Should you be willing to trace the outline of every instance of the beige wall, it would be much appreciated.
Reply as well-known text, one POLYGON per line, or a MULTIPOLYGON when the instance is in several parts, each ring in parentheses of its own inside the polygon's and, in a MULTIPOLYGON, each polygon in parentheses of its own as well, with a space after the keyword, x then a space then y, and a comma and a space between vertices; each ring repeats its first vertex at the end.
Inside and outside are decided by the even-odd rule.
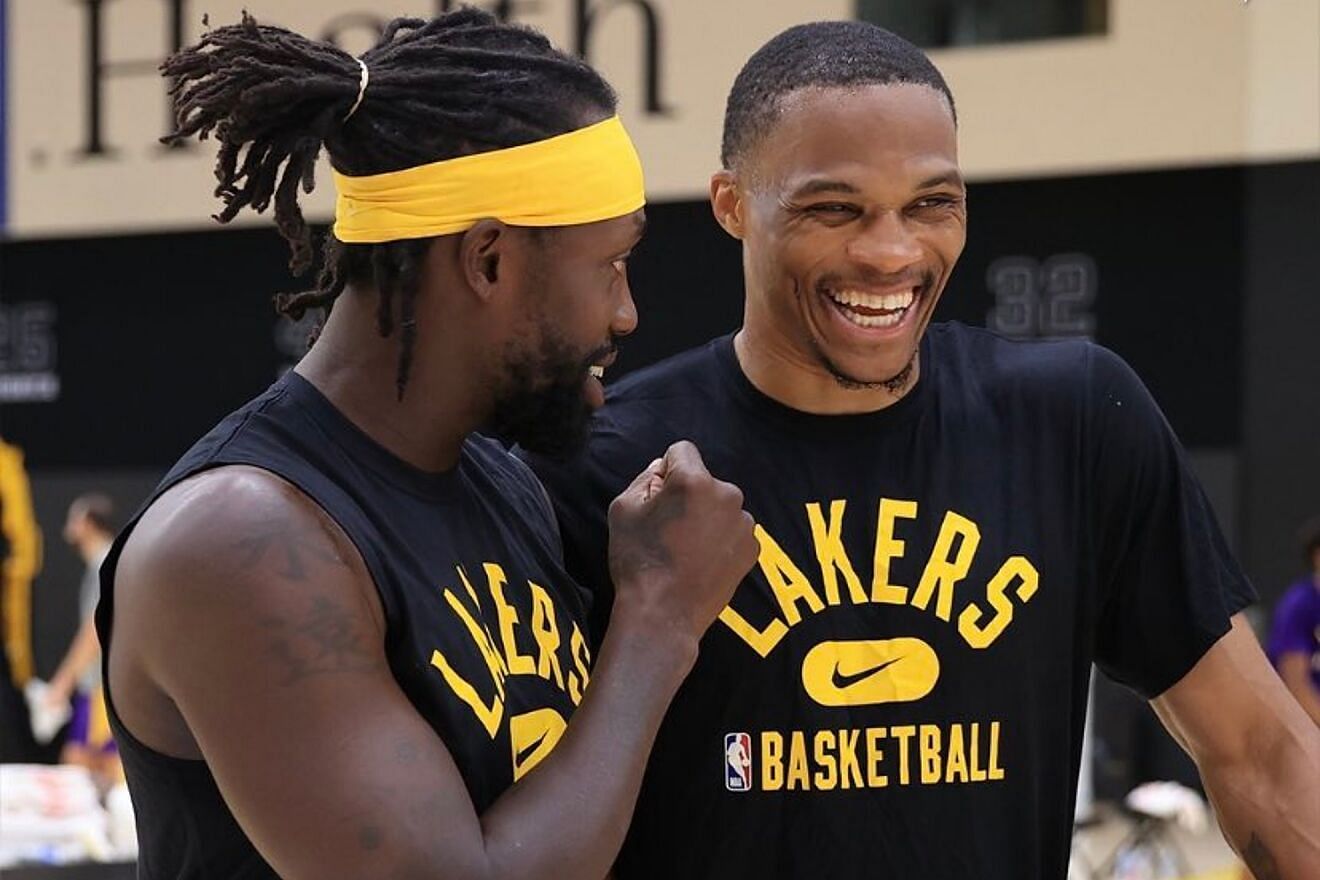
MULTIPOLYGON (((962 161, 970 178, 983 179, 1320 156, 1320 0, 1112 0, 1110 33, 1101 37, 941 51, 933 54, 954 88, 962 120, 962 161)), ((202 226, 216 205, 210 196, 212 149, 166 154, 154 143, 166 124, 163 82, 147 72, 106 79, 104 138, 115 154, 89 159, 77 155, 85 136, 87 53, 83 5, 49 0, 9 0, 9 232, 21 237, 202 226)), ((850 15, 849 0, 651 0, 661 17, 663 48, 661 93, 670 113, 647 116, 641 107, 640 18, 625 5, 602 18, 593 36, 593 57, 623 95, 623 112, 644 156, 652 199, 700 197, 717 159, 723 101, 739 64, 766 39, 793 22, 850 15)), ((191 0, 186 37, 198 36, 204 7, 213 24, 230 23, 247 7, 260 18, 316 34, 340 13, 379 9, 380 3, 352 0, 191 0)), ((111 0, 104 5, 106 60, 159 60, 167 51, 165 0, 111 0)), ((520 17, 565 45, 571 38, 571 0, 542 0, 539 13, 520 17)), ((322 174, 322 188, 308 202, 308 215, 324 219, 329 213, 328 177, 322 174)), ((392 12, 425 15, 436 7, 425 0, 394 0, 392 12)), ((360 52, 368 35, 359 31, 346 44, 360 52)))

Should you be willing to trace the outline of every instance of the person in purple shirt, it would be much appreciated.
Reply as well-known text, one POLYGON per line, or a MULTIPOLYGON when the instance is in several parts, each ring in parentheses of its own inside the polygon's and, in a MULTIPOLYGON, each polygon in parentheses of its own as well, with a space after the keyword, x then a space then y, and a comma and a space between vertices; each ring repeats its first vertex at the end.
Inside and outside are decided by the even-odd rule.
POLYGON ((1320 726, 1320 516, 1303 527, 1301 535, 1305 557, 1310 570, 1287 590, 1276 607, 1268 648, 1269 657, 1289 689, 1315 722, 1320 726))

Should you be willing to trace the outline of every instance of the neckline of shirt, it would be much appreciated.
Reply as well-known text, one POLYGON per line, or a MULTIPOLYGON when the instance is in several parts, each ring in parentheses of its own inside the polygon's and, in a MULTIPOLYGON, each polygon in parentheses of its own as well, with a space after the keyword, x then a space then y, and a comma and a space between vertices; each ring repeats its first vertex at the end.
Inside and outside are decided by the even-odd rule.
POLYGON ((735 396, 755 412, 789 426, 808 431, 862 429, 869 430, 900 423, 920 412, 934 381, 935 364, 930 352, 930 335, 926 333, 920 343, 920 371, 916 384, 907 394, 889 406, 876 410, 855 413, 829 414, 812 413, 794 408, 764 393, 751 382, 739 363, 734 345, 734 333, 721 337, 711 343, 720 374, 731 388, 735 396))
POLYGON ((360 462, 403 490, 429 498, 439 497, 451 492, 460 479, 464 463, 468 455, 468 438, 463 442, 457 464, 449 470, 438 472, 422 470, 394 454, 371 437, 341 411, 310 381, 291 369, 285 374, 282 383, 295 402, 306 410, 351 458, 360 462))

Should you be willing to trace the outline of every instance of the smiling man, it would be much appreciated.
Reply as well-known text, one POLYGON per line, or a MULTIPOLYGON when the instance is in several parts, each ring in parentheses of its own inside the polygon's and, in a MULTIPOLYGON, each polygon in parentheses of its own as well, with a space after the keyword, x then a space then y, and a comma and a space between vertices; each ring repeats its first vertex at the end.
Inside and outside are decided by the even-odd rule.
POLYGON ((874 25, 837 22, 798 26, 769 41, 743 68, 728 99, 722 160, 710 189, 715 218, 743 247, 746 305, 742 329, 611 386, 586 455, 567 467, 532 457, 556 502, 571 567, 603 597, 610 589, 604 542, 607 500, 675 438, 694 439, 715 470, 741 486, 758 524, 759 562, 703 641, 701 658, 662 726, 618 872, 620 877, 1055 878, 1065 875, 1091 662, 1147 696, 1200 766, 1226 831, 1260 877, 1302 878, 1320 859, 1320 740, 1271 671, 1238 613, 1253 598, 1175 439, 1143 385, 1117 356, 1088 342, 1018 343, 931 317, 965 243, 968 212, 958 161, 955 104, 943 77, 917 48, 874 25))

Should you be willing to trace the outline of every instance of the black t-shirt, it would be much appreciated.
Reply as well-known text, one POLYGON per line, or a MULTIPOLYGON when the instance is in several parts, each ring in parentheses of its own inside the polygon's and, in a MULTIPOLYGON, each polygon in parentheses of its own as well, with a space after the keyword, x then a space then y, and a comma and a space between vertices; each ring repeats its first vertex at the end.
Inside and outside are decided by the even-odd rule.
MULTIPOLYGON (((191 449, 166 477, 153 498, 190 475, 219 465, 246 464, 266 469, 289 481, 322 507, 356 544, 376 585, 386 617, 385 647, 389 666, 403 692, 451 752, 476 809, 480 812, 555 747, 586 685, 590 662, 584 596, 564 571, 553 514, 532 473, 495 442, 475 435, 465 441, 457 467, 441 475, 419 471, 383 449, 344 417, 306 380, 291 371, 261 396, 225 419, 191 449)), ((140 842, 140 878, 266 877, 275 876, 236 823, 204 762, 181 760, 158 753, 136 740, 119 719, 107 688, 108 713, 121 751, 136 812, 140 842)), ((117 541, 104 567, 97 625, 107 656, 113 651, 114 568, 131 525, 117 541)))
POLYGON ((1229 617, 1253 599, 1176 440, 1147 391, 1124 363, 1105 349, 1083 342, 1018 343, 952 323, 932 326, 922 343, 920 380, 906 397, 883 411, 824 417, 793 410, 759 393, 741 371, 729 336, 622 380, 612 387, 585 456, 566 466, 531 460, 555 501, 570 570, 608 605, 605 513, 609 500, 674 440, 694 440, 712 473, 741 487, 758 526, 761 559, 702 641, 699 659, 662 724, 619 869, 619 877, 740 877, 1059 878, 1066 869, 1091 661, 1149 697, 1178 681, 1229 627, 1229 617))

